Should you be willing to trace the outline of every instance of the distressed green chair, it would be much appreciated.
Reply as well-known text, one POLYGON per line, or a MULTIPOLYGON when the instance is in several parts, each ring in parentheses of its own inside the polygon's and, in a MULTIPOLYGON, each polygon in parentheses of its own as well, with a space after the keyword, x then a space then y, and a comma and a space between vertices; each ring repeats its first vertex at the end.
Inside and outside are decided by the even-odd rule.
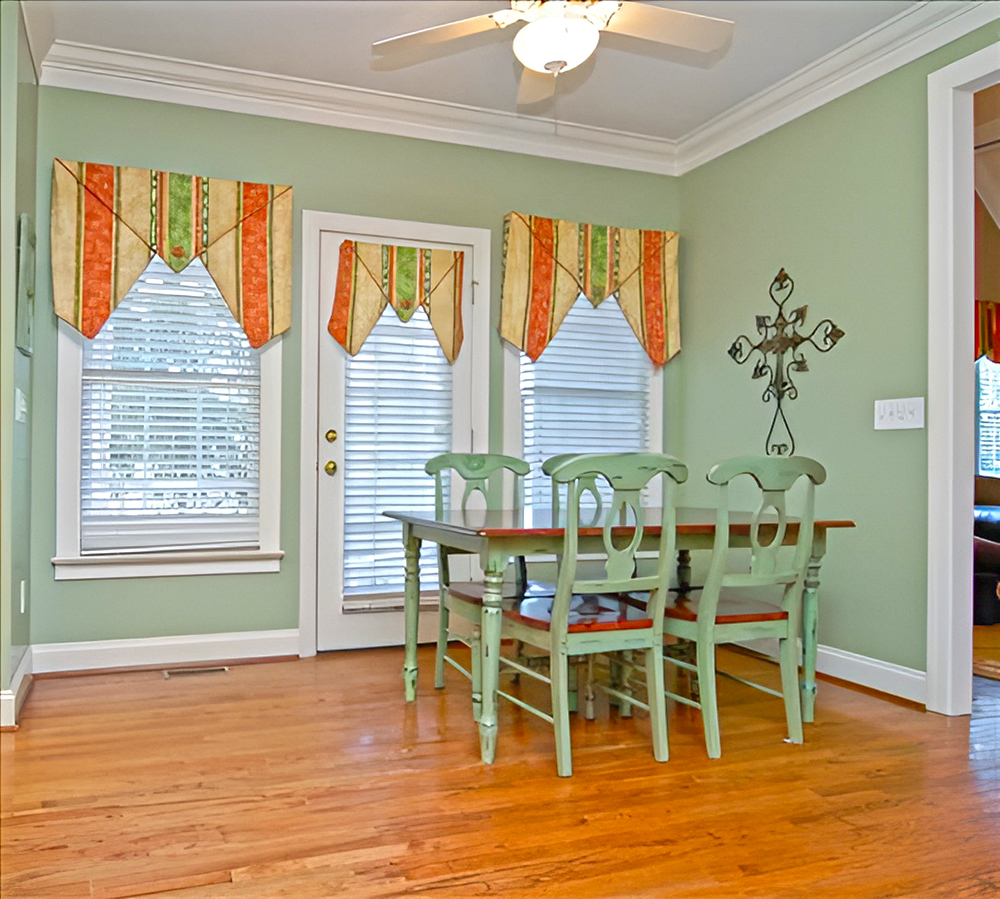
POLYGON ((671 598, 665 607, 664 634, 692 641, 695 647, 695 663, 668 657, 667 661, 697 675, 698 699, 668 693, 673 699, 701 710, 708 756, 717 759, 721 754, 716 677, 717 673, 784 700, 789 742, 801 743, 803 739, 798 662, 804 582, 812 548, 815 485, 823 483, 827 475, 823 466, 808 457, 741 457, 717 464, 707 473, 708 482, 719 486, 716 527, 711 562, 704 587, 671 598), (715 645, 762 638, 778 638, 781 692, 717 669, 715 645), (756 484, 759 499, 750 524, 750 571, 727 572, 730 550, 729 484, 738 478, 748 478, 756 484), (803 478, 804 489, 797 523, 789 517, 786 500, 790 489, 803 478), (798 528, 794 544, 784 545, 786 535, 798 528))
POLYGON ((501 689, 498 695, 554 725, 558 775, 572 775, 569 712, 569 657, 634 650, 644 653, 647 695, 645 702, 610 685, 602 685, 608 695, 650 711, 654 757, 660 762, 669 759, 662 648, 663 609, 672 568, 676 536, 675 514, 672 501, 664 508, 657 567, 653 576, 636 577, 634 560, 644 535, 645 521, 641 498, 643 489, 655 476, 669 477, 671 484, 686 481, 687 466, 672 457, 652 453, 576 454, 550 469, 554 485, 566 485, 567 499, 565 536, 558 563, 555 597, 520 596, 504 600, 501 636, 546 651, 549 658, 548 675, 514 657, 501 656, 501 670, 513 671, 549 685, 551 712, 535 707, 521 697, 501 689), (613 490, 612 499, 605 504, 600 521, 592 526, 580 520, 581 500, 598 477, 606 480, 613 490), (584 549, 588 556, 586 565, 600 569, 593 577, 578 568, 582 530, 589 528, 596 540, 588 539, 584 549), (643 590, 649 597, 648 607, 640 611, 626 601, 626 593, 643 590), (612 533, 624 516, 635 525, 633 534, 612 533))
MULTIPOLYGON (((444 665, 449 664, 471 681, 473 713, 476 720, 480 718, 481 702, 480 627, 483 584, 479 583, 465 583, 461 585, 463 594, 479 593, 479 602, 471 601, 451 594, 450 588, 459 586, 450 583, 449 556, 451 552, 447 547, 438 547, 439 578, 439 626, 435 666, 435 688, 444 688, 444 665), (458 641, 470 649, 470 669, 466 668, 448 653, 448 641, 458 641), (452 612, 471 623, 471 634, 467 635, 450 629, 452 612)), ((460 509, 467 510, 470 499, 477 493, 483 498, 486 508, 521 508, 521 480, 530 470, 529 463, 514 457, 497 454, 445 453, 430 459, 425 466, 425 472, 435 478, 435 515, 440 518, 450 507, 451 476, 456 475, 464 482, 460 509), (508 472, 511 485, 507 505, 504 501, 504 474, 508 472)), ((518 559, 518 583, 523 580, 523 560, 518 559)))

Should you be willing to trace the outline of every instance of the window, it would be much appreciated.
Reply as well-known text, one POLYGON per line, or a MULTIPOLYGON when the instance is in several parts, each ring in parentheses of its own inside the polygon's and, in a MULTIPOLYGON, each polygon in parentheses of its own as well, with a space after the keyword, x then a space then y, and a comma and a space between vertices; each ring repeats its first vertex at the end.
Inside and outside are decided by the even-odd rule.
POLYGON ((60 329, 59 458, 56 578, 277 570, 277 485, 261 474, 277 472, 277 443, 260 422, 277 419, 276 400, 280 392, 277 345, 256 353, 250 346, 202 263, 196 259, 180 274, 155 257, 92 342, 60 329))
POLYGON ((977 414, 976 438, 977 474, 981 476, 1000 477, 1000 364, 994 363, 985 357, 981 357, 976 364, 977 414))
MULTIPOLYGON (((353 596, 403 592, 404 557, 398 522, 380 514, 387 509, 434 511, 434 480, 423 471, 426 460, 453 448, 453 375, 427 317, 421 310, 405 325, 388 306, 358 354, 346 362, 344 473, 344 594, 353 596)), ((431 543, 421 549, 421 588, 428 591, 437 588, 437 552, 431 543)))
POLYGON ((562 452, 579 452, 659 450, 661 443, 662 399, 661 378, 612 297, 595 308, 582 294, 567 314, 555 336, 536 363, 522 354, 520 361, 523 457, 533 466, 525 482, 525 507, 548 508, 551 502, 550 480, 539 470, 543 460, 562 452))

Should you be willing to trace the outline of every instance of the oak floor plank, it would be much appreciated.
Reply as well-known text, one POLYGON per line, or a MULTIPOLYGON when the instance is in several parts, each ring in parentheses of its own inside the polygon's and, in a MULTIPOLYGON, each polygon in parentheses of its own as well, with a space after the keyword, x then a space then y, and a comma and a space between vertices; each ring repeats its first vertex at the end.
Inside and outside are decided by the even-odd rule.
MULTIPOLYGON (((23 710, 20 731, 0 735, 0 888, 8 899, 121 899, 132 896, 207 899, 450 897, 595 897, 899 899, 906 897, 977 899, 1000 896, 1000 693, 976 700, 980 718, 946 718, 829 683, 821 683, 816 723, 807 727, 803 746, 785 744, 782 703, 726 681, 720 682, 723 758, 707 759, 697 711, 671 708, 669 763, 652 760, 648 718, 623 719, 599 704, 597 721, 573 720, 574 777, 556 778, 551 728, 508 703, 501 706, 497 762, 483 767, 465 681, 452 672, 443 692, 431 685, 432 652, 422 648, 418 700, 403 703, 399 650, 373 650, 230 668, 228 672, 165 679, 155 671, 38 680, 23 710)), ((726 660, 776 684, 774 666, 731 653, 726 660)))

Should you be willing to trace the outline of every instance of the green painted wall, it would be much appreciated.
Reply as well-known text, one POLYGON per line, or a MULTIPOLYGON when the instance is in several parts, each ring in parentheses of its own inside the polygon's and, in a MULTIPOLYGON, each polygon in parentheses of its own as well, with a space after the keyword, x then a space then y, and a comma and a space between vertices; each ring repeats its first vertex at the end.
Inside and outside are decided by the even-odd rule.
MULTIPOLYGON (((48 210, 53 156, 294 185, 295 195, 295 295, 299 294, 301 253, 300 213, 303 209, 332 211, 493 229, 494 299, 498 304, 502 217, 511 209, 640 227, 679 228, 678 186, 675 179, 499 152, 56 89, 41 89, 38 164, 39 259, 48 259, 48 210)), ((54 555, 55 385, 56 331, 48 265, 40 264, 35 387, 37 411, 34 425, 33 490, 33 586, 32 643, 40 643, 285 628, 298 626, 298 581, 300 334, 297 307, 291 333, 285 336, 283 384, 282 547, 287 552, 280 574, 70 582, 54 582, 49 559, 54 555)), ((490 415, 497 447, 500 439, 499 338, 494 337, 490 415)))
MULTIPOLYGON (((728 346, 740 333, 754 334, 754 315, 774 311, 766 292, 773 277, 784 266, 796 282, 793 307, 807 303, 810 326, 830 316, 847 334, 828 355, 806 350, 810 370, 796 377, 801 395, 786 407, 799 452, 819 458, 828 467, 829 479, 816 498, 822 516, 855 519, 858 530, 833 534, 822 576, 820 643, 916 669, 926 668, 927 446, 926 430, 874 431, 873 400, 927 395, 927 74, 998 40, 995 24, 908 65, 686 175, 681 184, 683 218, 682 299, 684 351, 673 376, 685 384, 680 419, 684 457, 697 470, 699 460, 763 450, 773 406, 760 400, 764 382, 750 379, 752 363, 738 367, 727 355, 728 346)), ((693 484, 687 495, 694 500, 710 500, 707 485, 693 484)), ((933 472, 933 478, 950 478, 950 472, 933 472)))
POLYGON ((37 90, 18 4, 5 0, 0 6, 0 101, 3 136, 0 140, 0 221, 0 372, 0 418, 3 434, 0 444, 0 688, 7 689, 29 641, 30 621, 30 415, 32 408, 32 360, 15 347, 15 321, 17 270, 17 220, 23 212, 35 219, 35 187, 37 90), (27 402, 28 421, 15 421, 14 393, 18 390, 27 402), (24 582, 25 607, 21 610, 21 586, 24 582))

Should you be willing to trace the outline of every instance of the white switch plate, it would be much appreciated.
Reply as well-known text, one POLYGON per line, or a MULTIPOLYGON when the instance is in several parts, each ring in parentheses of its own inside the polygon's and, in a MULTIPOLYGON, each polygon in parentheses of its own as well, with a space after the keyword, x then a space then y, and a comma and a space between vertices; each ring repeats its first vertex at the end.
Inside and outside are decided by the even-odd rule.
POLYGON ((874 402, 874 429, 922 429, 924 425, 924 397, 912 397, 900 399, 878 400, 874 402))

